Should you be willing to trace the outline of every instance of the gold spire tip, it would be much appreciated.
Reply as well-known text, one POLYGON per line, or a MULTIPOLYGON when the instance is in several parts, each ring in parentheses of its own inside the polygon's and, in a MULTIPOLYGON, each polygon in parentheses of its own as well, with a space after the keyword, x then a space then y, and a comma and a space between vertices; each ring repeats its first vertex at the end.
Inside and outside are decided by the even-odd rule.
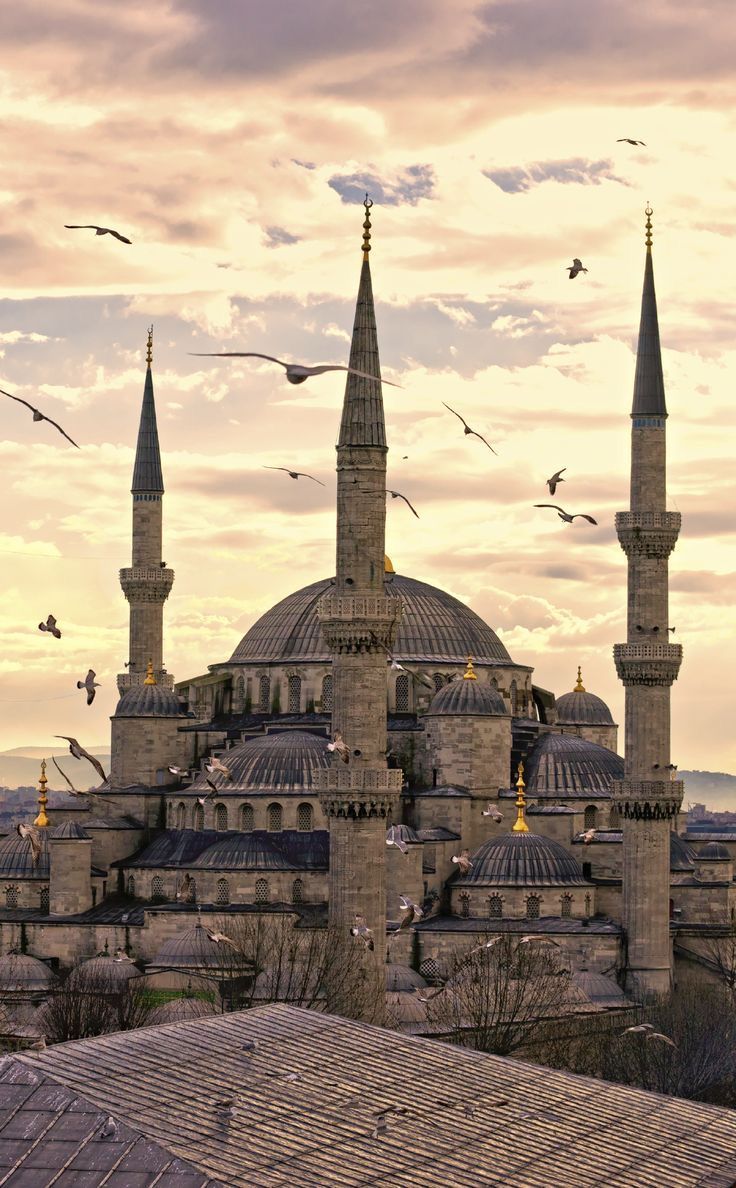
POLYGON ((38 798, 39 810, 38 814, 33 823, 35 826, 46 827, 49 825, 49 819, 46 813, 46 809, 48 801, 47 792, 46 761, 44 758, 41 763, 41 770, 39 778, 39 794, 38 798))
POLYGON ((517 814, 517 819, 512 828, 512 832, 529 832, 528 826, 525 820, 525 806, 526 808, 524 793, 525 785, 523 777, 524 767, 523 761, 520 761, 517 770, 517 798, 516 802, 517 814))
POLYGON ((465 673, 463 679, 468 680, 477 680, 477 677, 474 671, 473 662, 472 656, 468 655, 467 660, 467 665, 465 673))
POLYGON ((645 213, 647 217, 645 227, 646 231, 645 242, 648 249, 651 249, 652 243, 652 228, 651 215, 654 213, 648 201, 645 209, 645 213))
POLYGON ((577 673, 577 681, 574 687, 573 692, 585 692, 586 690, 584 684, 583 686, 581 671, 581 666, 578 666, 577 673))
POLYGON ((153 325, 151 325, 148 330, 147 340, 146 357, 147 366, 150 367, 152 362, 153 338, 153 325))
POLYGON ((365 219, 363 225, 363 237, 362 248, 364 261, 368 259, 368 254, 371 249, 370 241, 371 237, 371 229, 370 210, 373 206, 373 202, 367 194, 363 203, 365 211, 365 219))
POLYGON ((145 685, 156 685, 157 683, 153 671, 152 660, 149 659, 146 670, 146 676, 143 683, 145 685))

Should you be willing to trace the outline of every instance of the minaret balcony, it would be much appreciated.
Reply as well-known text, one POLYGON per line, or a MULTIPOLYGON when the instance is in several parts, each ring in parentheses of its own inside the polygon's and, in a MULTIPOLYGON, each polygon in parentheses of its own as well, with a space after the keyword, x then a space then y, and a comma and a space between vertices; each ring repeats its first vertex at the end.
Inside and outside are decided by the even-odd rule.
POLYGON ((616 513, 615 520, 617 533, 620 544, 627 557, 633 556, 666 559, 674 549, 681 528, 681 514, 677 512, 629 512, 616 513))
POLYGON ((395 811, 403 784, 403 773, 400 769, 377 768, 352 768, 342 764, 316 771, 313 776, 313 787, 318 792, 321 806, 328 817, 340 817, 356 819, 367 818, 385 818, 395 811))
POLYGON ((172 569, 157 567, 132 567, 119 570, 120 582, 126 598, 129 602, 140 603, 144 602, 163 603, 170 593, 174 579, 174 573, 172 569))
POLYGON ((637 821, 673 819, 680 810, 684 793, 684 782, 680 780, 638 780, 626 779, 613 781, 611 789, 611 802, 617 807, 622 818, 637 821))
POLYGON ((349 595, 327 594, 318 600, 317 613, 325 640, 333 653, 372 653, 384 650, 392 646, 401 617, 402 602, 400 597, 385 595, 349 595))
POLYGON ((682 660, 682 646, 678 644, 654 643, 627 643, 615 645, 613 651, 616 668, 619 678, 625 686, 671 686, 678 675, 682 660))

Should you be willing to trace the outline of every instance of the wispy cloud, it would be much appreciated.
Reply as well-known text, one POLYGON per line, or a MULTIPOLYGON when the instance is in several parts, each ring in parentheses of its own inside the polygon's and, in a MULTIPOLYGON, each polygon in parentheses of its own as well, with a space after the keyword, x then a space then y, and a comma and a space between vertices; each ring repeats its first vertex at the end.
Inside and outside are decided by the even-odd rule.
POLYGON ((592 161, 581 158, 570 158, 563 160, 554 160, 538 162, 525 166, 516 166, 482 170, 485 176, 506 193, 520 193, 527 192, 533 187, 548 181, 552 181, 565 185, 600 185, 605 181, 613 181, 623 185, 630 184, 614 170, 613 160, 605 159, 592 161))
POLYGON ((338 193, 344 203, 362 202, 366 194, 377 203, 384 206, 415 205, 423 198, 431 198, 434 190, 435 182, 434 171, 430 165, 416 165, 406 166, 402 171, 392 178, 381 176, 371 169, 346 175, 333 175, 328 182, 329 186, 338 193))

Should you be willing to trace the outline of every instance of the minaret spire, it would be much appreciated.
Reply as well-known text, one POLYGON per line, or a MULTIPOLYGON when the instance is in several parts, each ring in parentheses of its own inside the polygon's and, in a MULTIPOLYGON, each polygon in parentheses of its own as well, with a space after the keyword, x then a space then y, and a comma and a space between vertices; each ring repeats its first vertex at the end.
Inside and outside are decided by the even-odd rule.
POLYGON ((652 254, 652 208, 647 204, 646 213, 646 254, 633 400, 632 417, 650 416, 667 417, 661 354, 652 254))
POLYGON ((133 475, 131 491, 134 495, 138 493, 152 493, 163 494, 164 490, 153 387, 152 364, 153 325, 148 332, 146 355, 147 364, 133 475))

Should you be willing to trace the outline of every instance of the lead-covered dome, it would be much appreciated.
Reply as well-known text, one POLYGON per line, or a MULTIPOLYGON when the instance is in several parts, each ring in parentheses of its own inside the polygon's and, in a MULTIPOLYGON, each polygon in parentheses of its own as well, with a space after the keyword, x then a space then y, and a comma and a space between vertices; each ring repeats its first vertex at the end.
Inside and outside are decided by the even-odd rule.
POLYGON ((193 781, 192 788, 207 787, 207 780, 211 779, 223 793, 246 789, 285 792, 302 791, 312 785, 315 771, 329 766, 330 758, 327 749, 327 738, 302 731, 286 731, 253 738, 230 749, 220 757, 230 773, 231 780, 219 773, 202 773, 193 781))
POLYGON ((731 855, 725 844, 715 841, 711 841, 704 846, 698 851, 697 856, 698 861, 702 859, 716 861, 731 861, 731 855))
POLYGON ((428 715, 454 715, 479 716, 508 715, 502 696, 492 685, 484 683, 476 679, 467 679, 463 678, 451 682, 440 689, 433 698, 427 711, 428 715))
POLYGON ((581 672, 578 668, 578 677, 576 685, 572 691, 564 694, 556 700, 557 722, 561 725, 614 725, 613 717, 609 708, 601 698, 585 689, 582 683, 581 672))
MULTIPOLYGON (((403 661, 433 661, 456 664, 464 663, 470 652, 477 664, 511 663, 511 657, 493 630, 471 609, 455 597, 429 584, 397 574, 389 574, 387 591, 402 598, 403 610, 393 653, 403 661)), ((331 662, 331 654, 323 638, 316 610, 318 599, 332 589, 333 579, 327 578, 305 587, 288 596, 264 614, 247 632, 232 654, 230 664, 283 663, 298 661, 331 662)))
POLYGON ((38 958, 11 950, 0 959, 0 992, 6 994, 39 993, 49 991, 58 980, 51 968, 38 958))
POLYGON ((624 777, 624 762, 622 758, 607 748, 576 735, 548 733, 540 737, 527 760, 525 774, 527 796, 532 797, 540 794, 573 795, 580 794, 587 795, 610 796, 613 781, 624 777))
POLYGON ((194 971, 206 969, 234 971, 245 963, 240 958, 236 949, 224 942, 212 940, 209 932, 200 923, 181 932, 163 943, 156 954, 152 963, 153 967, 194 971))
POLYGON ((176 694, 162 685, 143 683, 129 687, 119 700, 115 712, 115 717, 174 717, 185 716, 182 707, 176 694))
POLYGON ((519 832, 506 834, 486 841, 471 857, 473 865, 467 875, 456 880, 455 885, 475 884, 526 886, 555 886, 588 885, 577 862, 560 843, 536 834, 519 832))

